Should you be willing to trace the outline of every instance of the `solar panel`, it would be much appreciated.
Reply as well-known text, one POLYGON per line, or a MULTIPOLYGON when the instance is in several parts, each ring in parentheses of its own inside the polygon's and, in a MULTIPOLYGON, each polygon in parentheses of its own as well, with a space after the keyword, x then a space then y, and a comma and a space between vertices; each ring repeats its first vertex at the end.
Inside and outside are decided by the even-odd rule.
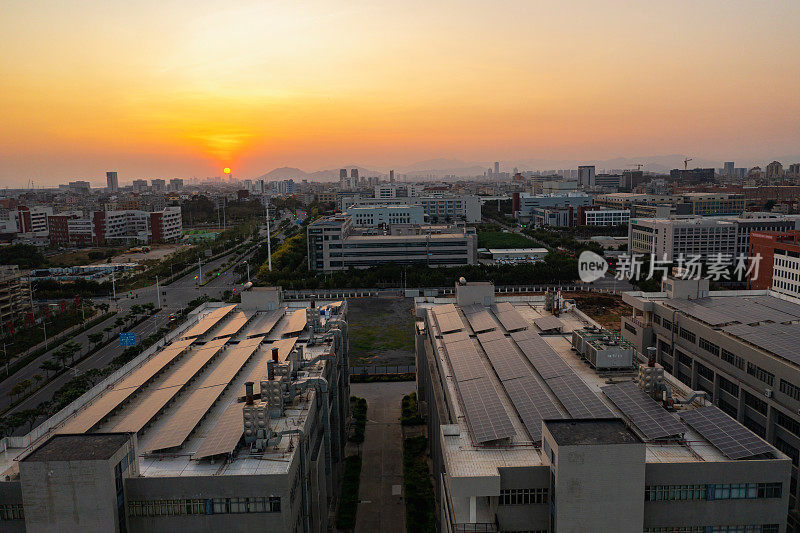
POLYGON ((492 340, 488 340, 486 335, 482 334, 478 334, 478 338, 491 364, 501 381, 517 378, 524 376, 529 376, 531 372, 527 365, 511 343, 504 337, 492 340))
POLYGON ((667 412, 654 400, 644 392, 633 382, 624 382, 600 388, 644 436, 646 440, 651 440, 681 435, 686 432, 684 427, 675 416, 667 412))
POLYGON ((537 334, 527 331, 516 333, 511 334, 526 357, 531 363, 539 374, 546 379, 566 375, 573 372, 570 368, 548 343, 537 334))
POLYGON ((505 329, 509 332, 522 329, 527 328, 529 324, 515 308, 510 302, 502 302, 492 306, 492 310, 505 329))
POLYGON ((157 389, 151 391, 147 394, 112 427, 111 432, 133 432, 137 433, 153 420, 164 407, 220 352, 227 339, 215 339, 198 348, 184 358, 157 389))
POLYGON ((773 452, 774 448, 745 427, 740 424, 715 406, 706 406, 697 409, 681 412, 680 417, 688 424, 716 447, 725 455, 732 460, 745 458, 773 452))
POLYGON ((232 453, 244 433, 243 410, 244 403, 234 403, 226 409, 211 431, 205 436, 196 452, 192 455, 192 459, 196 460, 216 455, 232 453))
POLYGON ((235 305, 230 305, 218 308, 211 312, 201 319, 191 328, 187 332, 183 334, 183 338, 195 338, 201 336, 214 326, 233 309, 237 306, 235 305))
POLYGON ((186 398, 181 405, 171 416, 166 423, 154 436, 144 449, 145 452, 173 448, 181 446, 221 394, 259 346, 262 338, 242 340, 237 346, 231 348, 217 367, 208 374, 186 398))
POLYGON ((307 322, 306 311, 305 309, 299 309, 293 312, 290 316, 288 324, 284 328, 281 333, 283 336, 296 334, 297 333, 302 332, 305 327, 307 322))
POLYGON ((214 338, 219 338, 231 336, 238 332, 250 318, 242 311, 238 311, 233 313, 229 321, 225 324, 221 330, 214 335, 214 338))
POLYGON ((180 356, 184 350, 193 343, 195 339, 185 339, 174 342, 155 354, 106 393, 89 405, 60 429, 57 433, 82 433, 88 431, 99 423, 152 378, 180 356))
POLYGON ((551 315, 540 317, 541 318, 534 319, 534 323, 539 329, 543 331, 547 331, 556 329, 561 331, 564 325, 559 319, 551 315))
POLYGON ((483 306, 475 303, 474 305, 468 306, 462 308, 469 323, 475 333, 496 329, 497 324, 483 306))
POLYGON ((449 342, 445 344, 445 349, 447 353, 454 376, 457 382, 460 382, 487 377, 486 368, 481 357, 477 351, 473 340, 469 338, 455 342, 449 342))
POLYGON ((435 307, 432 310, 436 319, 437 324, 442 334, 463 329, 463 322, 456 308, 452 303, 435 307))
POLYGON ((500 399, 496 390, 487 377, 458 383, 458 387, 465 413, 467 422, 474 441, 479 444, 500 439, 512 437, 515 433, 512 423, 500 399))
POLYGON ((521 378, 504 381, 503 385, 510 399, 533 441, 538 442, 542 440, 542 420, 551 419, 563 419, 563 415, 547 394, 544 388, 531 374, 521 378))
POLYGON ((564 406, 572 418, 599 418, 612 416, 611 412, 604 406, 598 397, 571 369, 569 374, 548 379, 545 381, 558 399, 564 406))
POLYGON ((268 335, 277 323, 285 315, 285 309, 280 309, 278 310, 270 311, 264 314, 259 314, 254 320, 247 330, 247 336, 250 337, 268 335))

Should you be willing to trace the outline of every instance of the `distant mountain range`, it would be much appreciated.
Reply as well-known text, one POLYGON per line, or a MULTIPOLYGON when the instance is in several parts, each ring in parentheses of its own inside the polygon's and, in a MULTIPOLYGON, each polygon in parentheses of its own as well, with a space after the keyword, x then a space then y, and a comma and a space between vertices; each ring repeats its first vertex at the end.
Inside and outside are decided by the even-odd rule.
MULTIPOLYGON (((592 160, 531 158, 512 160, 500 160, 500 172, 512 172, 515 167, 521 171, 528 170, 538 171, 543 170, 576 169, 580 165, 595 165, 598 173, 615 170, 634 169, 641 163, 642 170, 658 173, 666 173, 675 168, 683 168, 686 156, 678 154, 627 157, 620 157, 603 160, 592 160)), ((451 175, 462 177, 483 176, 495 162, 483 161, 465 161, 456 159, 438 158, 394 167, 396 179, 401 182, 403 174, 414 180, 437 179, 451 175)), ((306 179, 313 181, 334 181, 339 179, 339 168, 345 168, 349 171, 357 167, 360 176, 388 176, 390 167, 368 168, 358 165, 344 165, 337 168, 307 172, 297 168, 289 167, 276 168, 260 176, 263 180, 306 179)), ((724 162, 700 158, 692 158, 687 168, 721 168, 724 162)), ((734 160, 737 167, 751 167, 757 165, 764 167, 770 161, 760 161, 748 160, 738 161, 734 160)), ((775 159, 783 162, 784 166, 800 160, 800 156, 787 156, 775 159)))

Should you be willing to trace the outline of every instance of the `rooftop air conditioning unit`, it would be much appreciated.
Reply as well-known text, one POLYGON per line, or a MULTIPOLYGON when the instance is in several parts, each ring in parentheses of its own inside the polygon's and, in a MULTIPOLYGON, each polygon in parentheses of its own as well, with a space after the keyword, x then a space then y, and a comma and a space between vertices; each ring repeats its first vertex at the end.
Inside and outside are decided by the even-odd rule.
POLYGON ((765 397, 770 398, 774 397, 773 396, 773 390, 771 389, 765 389, 764 393, 765 397))

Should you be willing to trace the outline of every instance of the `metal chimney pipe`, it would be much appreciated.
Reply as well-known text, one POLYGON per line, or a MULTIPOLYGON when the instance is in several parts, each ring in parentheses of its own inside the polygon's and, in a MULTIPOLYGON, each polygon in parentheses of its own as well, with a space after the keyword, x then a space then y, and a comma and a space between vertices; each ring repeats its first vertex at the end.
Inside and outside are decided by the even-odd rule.
POLYGON ((653 367, 655 366, 656 358, 656 348, 654 347, 649 347, 647 348, 648 356, 648 367, 653 367))
POLYGON ((279 351, 277 347, 273 347, 272 350, 272 360, 274 363, 278 363, 279 361, 279 351))
POLYGON ((273 381, 275 378, 275 363, 272 361, 268 361, 267 366, 267 374, 268 380, 273 381))
POLYGON ((253 395, 253 389, 254 383, 251 381, 249 381, 245 383, 246 395, 246 404, 248 405, 252 405, 254 404, 253 395))
POLYGON ((311 300, 310 304, 310 308, 314 308, 315 306, 315 301, 313 300, 311 300))

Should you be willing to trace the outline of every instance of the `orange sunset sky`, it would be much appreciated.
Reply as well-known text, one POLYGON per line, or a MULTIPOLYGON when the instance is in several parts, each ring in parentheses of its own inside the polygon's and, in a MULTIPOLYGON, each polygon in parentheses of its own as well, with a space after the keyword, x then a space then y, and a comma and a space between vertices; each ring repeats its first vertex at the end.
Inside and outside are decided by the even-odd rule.
POLYGON ((352 163, 383 168, 436 157, 481 161, 521 158, 592 159, 675 153, 715 160, 765 159, 800 154, 800 6, 797 0, 743 1, 563 1, 313 1, 57 1, 4 0, 0 9, 0 186, 19 186, 32 179, 42 186, 81 177, 100 183, 106 170, 120 170, 120 178, 218 175, 228 165, 236 176, 249 178, 283 165, 314 170, 352 163))

